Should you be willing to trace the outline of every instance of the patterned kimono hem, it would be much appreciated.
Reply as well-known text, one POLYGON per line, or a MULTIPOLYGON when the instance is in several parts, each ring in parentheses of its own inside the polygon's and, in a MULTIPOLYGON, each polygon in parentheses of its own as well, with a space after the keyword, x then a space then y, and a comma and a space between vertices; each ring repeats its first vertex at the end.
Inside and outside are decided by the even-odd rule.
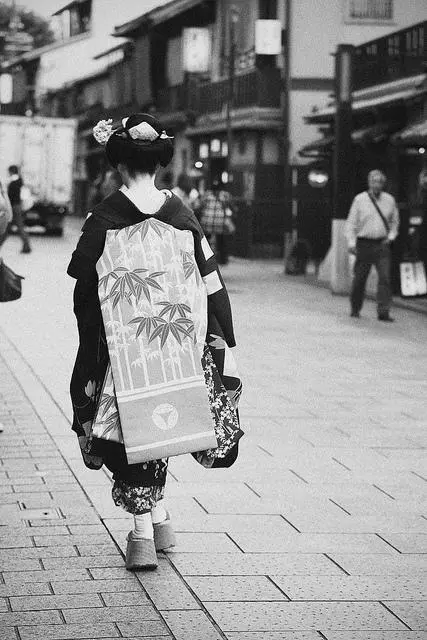
POLYGON ((149 487, 143 486, 131 486, 126 481, 115 480, 112 490, 112 497, 115 505, 134 515, 139 515, 155 507, 158 501, 164 498, 164 486, 153 486, 149 487))

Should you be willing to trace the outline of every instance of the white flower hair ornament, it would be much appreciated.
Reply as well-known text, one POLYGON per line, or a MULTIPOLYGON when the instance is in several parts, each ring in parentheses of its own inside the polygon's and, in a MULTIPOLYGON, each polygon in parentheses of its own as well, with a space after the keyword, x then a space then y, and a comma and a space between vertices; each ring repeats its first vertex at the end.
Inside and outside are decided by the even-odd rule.
POLYGON ((93 135, 98 143, 104 146, 106 145, 113 132, 112 121, 114 120, 110 119, 108 120, 100 120, 97 124, 93 129, 93 135))

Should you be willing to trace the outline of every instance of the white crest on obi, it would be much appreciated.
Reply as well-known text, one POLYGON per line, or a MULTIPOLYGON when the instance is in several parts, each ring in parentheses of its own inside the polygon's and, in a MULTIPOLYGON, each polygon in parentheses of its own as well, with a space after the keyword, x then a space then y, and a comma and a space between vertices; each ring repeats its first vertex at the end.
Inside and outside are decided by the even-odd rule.
POLYGON ((149 123, 145 122, 141 122, 141 123, 129 129, 129 134, 133 140, 140 140, 144 141, 151 142, 159 138, 159 134, 149 123))
POLYGON ((106 145, 107 142, 113 132, 112 124, 113 120, 109 119, 110 120, 100 120, 97 124, 93 129, 93 135, 97 142, 102 145, 106 145))

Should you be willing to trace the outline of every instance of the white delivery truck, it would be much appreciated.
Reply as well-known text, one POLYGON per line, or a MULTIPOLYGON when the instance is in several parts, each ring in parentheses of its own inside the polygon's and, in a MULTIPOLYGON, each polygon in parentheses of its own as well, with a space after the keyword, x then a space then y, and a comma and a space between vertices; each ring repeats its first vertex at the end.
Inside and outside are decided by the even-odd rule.
POLYGON ((0 115, 0 179, 5 186, 8 180, 8 166, 18 165, 24 183, 30 190, 34 200, 33 206, 25 213, 27 226, 42 226, 49 235, 62 235, 64 218, 71 205, 73 189, 73 173, 77 122, 73 119, 41 117, 26 117, 7 115, 0 115))

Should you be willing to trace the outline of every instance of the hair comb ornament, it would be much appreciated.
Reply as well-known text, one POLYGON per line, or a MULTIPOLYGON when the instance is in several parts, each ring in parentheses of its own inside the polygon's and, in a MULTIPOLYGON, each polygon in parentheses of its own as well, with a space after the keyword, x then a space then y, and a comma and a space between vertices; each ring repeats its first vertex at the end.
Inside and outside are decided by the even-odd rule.
POLYGON ((108 120, 100 120, 97 124, 93 129, 93 135, 98 143, 104 146, 106 145, 113 132, 112 121, 114 120, 110 119, 108 120))
MULTIPOLYGON (((160 135, 148 122, 144 121, 128 129, 129 136, 134 140, 139 140, 145 142, 153 142, 158 139, 171 139, 164 130, 160 135)), ((127 120, 127 118, 122 121, 124 124, 127 120)))

